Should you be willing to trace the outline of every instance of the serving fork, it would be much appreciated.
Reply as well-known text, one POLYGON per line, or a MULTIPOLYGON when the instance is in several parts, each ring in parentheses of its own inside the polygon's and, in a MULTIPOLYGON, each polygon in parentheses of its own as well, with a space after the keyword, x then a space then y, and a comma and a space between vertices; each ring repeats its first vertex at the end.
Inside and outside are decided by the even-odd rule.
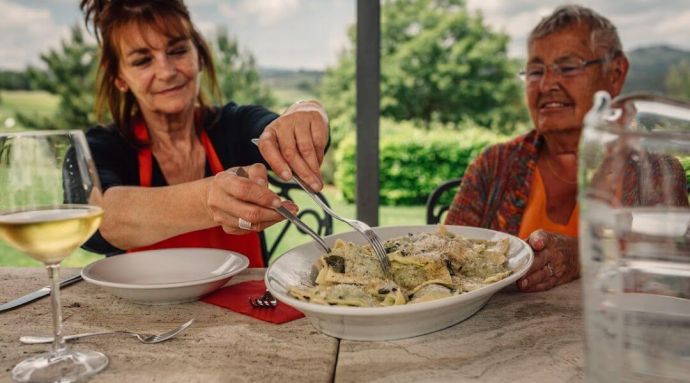
MULTIPOLYGON (((293 172, 292 181, 299 185, 311 198, 318 205, 328 214, 332 217, 347 224, 362 235, 371 245, 378 260, 384 275, 393 281, 393 276, 391 270, 391 266, 384 247, 380 239, 370 226, 361 221, 353 219, 349 219, 342 217, 336 213, 297 175, 293 172)), ((250 140, 256 145, 259 146, 259 139, 255 139, 250 140)))
MULTIPOLYGON (((327 255, 331 250, 324 240, 314 231, 298 217, 291 212, 286 208, 282 206, 273 209, 294 224, 304 232, 311 236, 327 255)), ((238 177, 248 178, 249 176, 247 172, 243 168, 239 167, 235 173, 238 177)))

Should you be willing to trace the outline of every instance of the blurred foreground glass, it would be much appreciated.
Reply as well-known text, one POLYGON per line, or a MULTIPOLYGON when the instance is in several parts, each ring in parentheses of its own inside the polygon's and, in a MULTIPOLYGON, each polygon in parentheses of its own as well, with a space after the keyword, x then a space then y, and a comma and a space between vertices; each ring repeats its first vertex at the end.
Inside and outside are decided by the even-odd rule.
POLYGON ((83 133, 76 131, 43 131, 12 133, 0 133, 0 238, 18 250, 45 264, 51 281, 51 294, 54 340, 51 352, 24 360, 12 369, 12 379, 21 382, 73 382, 93 375, 107 366, 109 360, 102 353, 91 351, 70 351, 63 339, 59 284, 59 263, 96 231, 101 221, 103 210, 99 207, 101 195, 100 182, 83 133))
POLYGON ((580 249, 584 295, 586 342, 586 381, 605 382, 674 382, 690 380, 690 212, 684 167, 690 166, 690 104, 655 96, 638 94, 611 99, 606 92, 595 94, 594 106, 585 119, 579 155, 580 249))

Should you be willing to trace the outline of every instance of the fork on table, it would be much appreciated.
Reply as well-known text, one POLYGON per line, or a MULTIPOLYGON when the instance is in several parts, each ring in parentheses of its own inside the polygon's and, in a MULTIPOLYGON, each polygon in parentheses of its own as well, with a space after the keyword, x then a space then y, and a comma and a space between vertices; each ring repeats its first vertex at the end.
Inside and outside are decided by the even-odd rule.
POLYGON ((257 308, 274 308, 277 306, 278 302, 275 297, 271 294, 269 290, 266 290, 264 294, 260 297, 256 298, 249 298, 249 302, 252 307, 257 308))

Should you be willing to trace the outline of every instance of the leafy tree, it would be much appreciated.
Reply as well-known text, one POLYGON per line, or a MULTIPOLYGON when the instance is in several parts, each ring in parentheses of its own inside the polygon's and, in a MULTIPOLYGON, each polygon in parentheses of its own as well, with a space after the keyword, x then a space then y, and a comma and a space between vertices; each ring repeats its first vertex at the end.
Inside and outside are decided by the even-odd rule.
POLYGON ((246 51, 241 52, 237 39, 228 37, 227 31, 223 28, 218 28, 214 42, 216 69, 221 92, 224 99, 233 101, 239 104, 256 104, 270 107, 274 106, 276 102, 269 88, 261 83, 256 61, 252 54, 246 51))
POLYGON ((45 70, 29 67, 27 73, 33 88, 40 89, 59 96, 60 100, 57 115, 50 118, 18 114, 18 121, 27 128, 42 129, 84 129, 94 123, 95 119, 94 107, 95 99, 95 74, 97 66, 96 54, 97 48, 94 43, 86 42, 81 28, 77 24, 71 28, 70 39, 62 41, 61 48, 57 50, 52 49, 40 56, 41 60, 46 66, 45 70))
MULTIPOLYGON (((520 84, 516 79, 517 64, 506 56, 508 36, 491 31, 484 23, 481 14, 471 15, 468 11, 464 0, 387 0, 382 3, 381 34, 381 115, 398 121, 411 120, 428 129, 433 123, 458 124, 464 120, 473 120, 485 126, 492 126, 500 130, 511 131, 516 123, 526 120, 526 114, 522 105, 520 84)), ((322 85, 322 97, 336 121, 340 115, 354 116, 355 61, 353 48, 343 52, 336 67, 328 69, 322 85)), ((349 35, 354 47, 355 29, 350 29, 349 35)))
POLYGON ((671 95, 689 100, 690 100, 690 60, 683 60, 678 63, 670 67, 665 80, 665 84, 666 88, 671 95))
MULTIPOLYGON (((78 26, 73 26, 68 41, 63 41, 60 49, 41 54, 41 60, 46 66, 45 70, 29 66, 26 73, 33 88, 40 89, 59 96, 59 113, 49 118, 23 114, 16 116, 20 124, 31 129, 83 129, 95 124, 95 81, 97 65, 97 45, 84 40, 82 29, 78 26)), ((272 107, 275 103, 269 89, 261 84, 256 62, 250 52, 240 52, 238 41, 228 38, 226 33, 221 31, 217 36, 215 43, 216 61, 216 68, 222 94, 226 99, 241 103, 254 103, 272 107)))
POLYGON ((30 83, 28 77, 24 71, 6 70, 2 70, 0 73, 0 89, 11 90, 30 90, 30 83))

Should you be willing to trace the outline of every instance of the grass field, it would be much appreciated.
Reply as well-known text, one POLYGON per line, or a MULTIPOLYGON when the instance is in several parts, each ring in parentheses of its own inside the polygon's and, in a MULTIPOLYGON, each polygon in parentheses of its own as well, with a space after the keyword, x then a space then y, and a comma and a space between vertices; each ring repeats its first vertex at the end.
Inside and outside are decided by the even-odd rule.
MULTIPOLYGON (((57 110, 58 101, 56 97, 44 92, 8 91, 0 91, 0 130, 7 130, 3 125, 5 120, 18 112, 30 114, 37 113, 49 115, 57 110)), ((404 207, 396 207, 382 206, 379 211, 379 224, 383 226, 417 224, 423 224, 425 220, 424 206, 404 207)), ((0 266, 39 267, 40 263, 15 251, 0 241, 0 266)), ((338 190, 329 185, 323 192, 334 210, 345 217, 355 217, 356 207, 343 201, 339 196, 338 190)), ((306 236, 301 234, 292 226, 282 240, 276 251, 278 255, 293 247, 311 240, 306 236)), ((63 266, 74 267, 81 267, 103 257, 80 249, 76 251, 63 262, 63 266)), ((294 100, 313 97, 310 93, 295 89, 291 90, 283 87, 276 87, 274 91, 280 100, 294 100)), ((305 193, 295 193, 294 197, 297 204, 303 208, 317 208, 305 193)), ((280 225, 268 229, 266 233, 267 243, 272 244, 280 229, 280 225)), ((337 233, 351 230, 348 226, 338 221, 334 221, 334 232, 337 233)), ((20 125, 16 126, 12 130, 21 129, 20 125)))
MULTIPOLYGON (((379 226, 411 225, 420 224, 425 224, 425 210, 424 206, 399 207, 387 206, 381 206, 379 212, 379 226)), ((356 214, 356 209, 355 205, 345 203, 338 195, 338 191, 332 186, 327 186, 323 192, 327 199, 333 210, 344 217, 354 218, 356 214)), ((289 249, 301 244, 305 243, 311 240, 309 237, 298 232, 294 225, 286 234, 276 251, 276 255, 280 255, 289 249)), ((295 193, 294 200, 302 209, 309 208, 315 209, 321 211, 311 199, 304 193, 295 193)), ((340 221, 334 220, 334 233, 339 233, 353 230, 350 227, 340 221)), ((266 234, 269 245, 280 230, 280 226, 276 226, 268 229, 266 234)))
POLYGON ((0 129, 5 130, 22 130, 22 125, 11 125, 8 119, 13 119, 18 112, 26 115, 49 116, 53 115, 57 109, 59 100, 56 96, 46 92, 40 91, 16 91, 0 90, 0 129))
MULTIPOLYGON (((423 224, 425 219, 424 206, 404 207, 389 207, 385 206, 380 208, 380 226, 423 224)), ((42 264, 14 250, 0 241, 0 266, 33 267, 40 267, 42 264)), ((355 205, 347 204, 338 197, 338 192, 334 187, 330 186, 324 190, 324 194, 335 211, 345 217, 355 217, 355 205)), ((298 232, 292 225, 276 249, 275 255, 277 256, 298 245, 308 242, 311 238, 298 232)), ((102 258, 102 256, 79 249, 63 261, 62 265, 66 267, 81 267, 102 258)), ((306 194, 301 192, 293 194, 295 201, 302 209, 311 208, 320 210, 306 194)), ((273 243, 281 228, 282 223, 266 230, 266 236, 269 246, 273 243)), ((350 231, 350 227, 339 221, 334 220, 334 233, 350 231)))

